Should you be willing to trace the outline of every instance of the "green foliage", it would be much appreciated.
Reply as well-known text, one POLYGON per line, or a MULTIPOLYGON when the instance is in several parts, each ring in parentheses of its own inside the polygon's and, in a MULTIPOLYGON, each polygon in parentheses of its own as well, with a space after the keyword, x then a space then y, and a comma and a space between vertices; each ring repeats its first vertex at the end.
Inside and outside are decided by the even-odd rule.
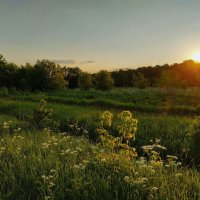
POLYGON ((17 78, 17 72, 18 66, 12 63, 8 63, 3 61, 0 61, 1 65, 0 63, 0 87, 6 87, 8 88, 16 86, 17 78))
POLYGON ((42 99, 39 104, 39 107, 36 109, 34 109, 33 114, 31 121, 32 125, 37 129, 40 130, 47 129, 51 129, 56 130, 58 128, 59 124, 53 121, 52 116, 53 109, 48 109, 46 105, 47 104, 45 100, 43 99, 42 99))
POLYGON ((100 127, 107 128, 111 126, 112 125, 112 121, 113 115, 112 113, 108 111, 103 111, 105 112, 100 113, 98 119, 98 126, 100 127))
POLYGON ((51 62, 47 60, 43 60, 41 61, 37 61, 37 62, 34 67, 34 68, 31 69, 32 87, 33 89, 48 90, 53 90, 65 88, 65 87, 67 84, 67 82, 65 81, 63 72, 61 67, 53 62, 51 62))
POLYGON ((99 71, 96 75, 95 73, 95 85, 97 89, 104 90, 109 90, 113 87, 114 81, 111 76, 111 75, 108 71, 104 70, 99 71))
POLYGON ((190 148, 192 153, 192 157, 194 158, 196 164, 200 164, 200 150, 199 152, 200 144, 200 116, 199 116, 195 118, 190 127, 190 131, 189 134, 191 141, 190 148))
POLYGON ((131 112, 129 111, 124 111, 120 113, 118 119, 119 117, 119 120, 117 128, 120 138, 120 140, 127 143, 128 144, 131 139, 132 141, 135 139, 135 135, 137 130, 137 123, 138 123, 137 119, 133 118, 133 116, 131 112))
POLYGON ((31 88, 31 87, 28 81, 26 80, 28 79, 23 78, 22 80, 21 78, 20 84, 20 88, 23 90, 30 90, 31 88))
POLYGON ((145 199, 152 200, 171 199, 169 200, 186 199, 199 199, 200 195, 200 174, 194 169, 182 169, 176 166, 166 167, 159 166, 149 162, 145 158, 133 159, 129 160, 122 154, 110 151, 103 147, 90 144, 89 141, 81 137, 75 138, 68 135, 56 134, 49 134, 46 132, 30 132, 26 133, 19 133, 12 136, 3 136, 0 141, 0 166, 1 170, 0 177, 1 181, 0 188, 0 199, 53 199, 57 200, 68 199, 86 200, 107 199, 122 199, 133 200, 131 199, 141 200, 145 199))
POLYGON ((4 55, 0 54, 0 66, 5 65, 6 65, 7 61, 6 60, 3 56, 4 55))
POLYGON ((137 120, 133 118, 132 119, 132 115, 133 114, 128 111, 124 111, 119 114, 118 119, 119 119, 118 124, 116 128, 112 127, 112 121, 113 115, 109 111, 105 111, 100 114, 98 120, 98 127, 96 131, 99 136, 100 142, 102 145, 115 151, 118 151, 129 159, 130 159, 137 156, 137 154, 134 148, 130 147, 128 144, 135 139, 135 135, 137 128, 137 120), (112 131, 111 133, 110 127, 116 131, 117 133, 113 134, 118 136, 117 137, 113 136, 112 131))
POLYGON ((14 94, 18 94, 18 92, 16 88, 14 87, 13 87, 9 89, 9 93, 14 94))
POLYGON ((0 97, 7 97, 8 95, 8 88, 7 87, 3 87, 1 88, 0 89, 0 97))
POLYGON ((63 70, 65 80, 68 82, 68 87, 72 89, 77 88, 79 83, 79 76, 80 76, 82 72, 80 68, 78 67, 64 67, 63 70))
POLYGON ((137 87, 141 89, 143 89, 149 86, 149 80, 146 78, 145 78, 144 74, 140 73, 137 75, 133 75, 133 81, 132 79, 133 86, 137 87))
MULTIPOLYGON (((78 126, 88 130, 90 139, 97 141, 97 135, 95 131, 95 121, 97 114, 107 109, 111 110, 114 115, 114 124, 117 125, 117 113, 124 108, 132 110, 136 110, 134 114, 139 121, 137 134, 133 145, 136 147, 138 152, 140 152, 139 147, 148 144, 150 139, 159 138, 162 140, 162 144, 167 147, 169 154, 176 155, 186 163, 189 163, 191 159, 188 154, 189 139, 187 136, 187 129, 193 118, 193 113, 197 112, 200 95, 199 89, 195 88, 186 90, 178 89, 164 91, 159 89, 149 89, 140 90, 135 88, 121 89, 117 88, 109 91, 91 90, 84 92, 78 89, 74 90, 49 92, 49 94, 41 92, 37 94, 28 92, 21 92, 16 95, 9 95, 9 98, 0 98, 0 113, 2 113, 15 117, 24 123, 25 121, 29 121, 29 119, 32 114, 33 109, 35 109, 40 99, 45 98, 53 110, 52 118, 56 121, 60 121, 60 130, 64 132, 72 131, 67 126, 77 124, 78 126), (157 113, 162 104, 162 108, 161 113, 157 113), (175 116, 166 114, 168 113, 176 113, 175 116), (137 111, 145 111, 141 113, 137 111)), ((109 132, 116 136, 114 131, 111 127, 109 132)), ((83 134, 81 130, 79 134, 83 134)))
POLYGON ((90 74, 86 72, 82 72, 79 77, 79 87, 83 90, 89 90, 93 85, 92 81, 92 77, 91 74, 90 74))
POLYGON ((157 86, 161 87, 170 88, 177 87, 184 88, 186 87, 186 83, 185 81, 180 79, 176 73, 172 71, 163 71, 160 76, 158 80, 157 81, 157 86))

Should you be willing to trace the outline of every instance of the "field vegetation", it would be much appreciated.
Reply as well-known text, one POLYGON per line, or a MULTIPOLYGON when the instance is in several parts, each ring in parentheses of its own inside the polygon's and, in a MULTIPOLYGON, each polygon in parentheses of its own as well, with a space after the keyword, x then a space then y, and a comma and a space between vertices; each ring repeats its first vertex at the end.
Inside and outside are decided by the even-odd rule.
POLYGON ((195 73, 198 71, 194 62, 188 61, 179 65, 161 66, 154 69, 150 68, 142 68, 135 71, 120 71, 110 73, 104 70, 92 75, 81 71, 79 68, 62 68, 54 63, 47 60, 39 61, 33 66, 27 65, 20 68, 6 61, 0 56, 0 171, 0 199, 10 200, 17 199, 86 199, 122 199, 175 200, 179 199, 188 200, 200 200, 200 155, 199 151, 200 141, 200 92, 198 78, 197 76, 194 82, 188 82, 180 72, 180 66, 187 71, 191 65, 195 73), (151 79, 146 76, 146 72, 153 71, 160 72, 151 79), (128 79, 131 84, 124 82, 127 76, 132 77, 128 79), (121 89, 113 86, 127 86, 121 89), (159 87, 155 87, 154 83, 159 83, 159 87), (171 79, 171 73, 176 75, 171 79), (180 84, 176 85, 176 78, 180 84), (123 85, 118 85, 118 81, 123 85))

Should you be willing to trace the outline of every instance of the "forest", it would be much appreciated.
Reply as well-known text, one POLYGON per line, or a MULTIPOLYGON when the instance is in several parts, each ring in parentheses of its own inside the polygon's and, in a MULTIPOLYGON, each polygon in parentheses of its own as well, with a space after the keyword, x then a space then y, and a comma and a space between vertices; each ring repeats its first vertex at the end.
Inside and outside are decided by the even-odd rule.
POLYGON ((140 67, 136 69, 122 69, 115 71, 111 71, 101 70, 97 73, 91 74, 87 72, 83 72, 79 67, 73 67, 61 66, 49 60, 39 60, 33 65, 28 63, 24 66, 17 66, 16 64, 7 62, 5 58, 0 54, 0 87, 10 88, 27 91, 48 91, 66 88, 74 89, 75 88, 80 88, 84 90, 89 90, 90 88, 94 88, 102 90, 108 90, 114 87, 134 87, 142 89, 149 87, 174 88, 200 87, 200 63, 192 60, 187 60, 180 64, 176 63, 171 65, 166 64, 161 66, 160 65, 144 67, 140 67))

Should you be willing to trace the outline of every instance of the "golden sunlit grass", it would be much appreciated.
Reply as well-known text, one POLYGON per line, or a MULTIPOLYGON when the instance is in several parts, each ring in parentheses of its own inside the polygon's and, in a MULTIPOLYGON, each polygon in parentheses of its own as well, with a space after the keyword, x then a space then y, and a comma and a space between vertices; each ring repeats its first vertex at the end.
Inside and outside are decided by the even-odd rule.
POLYGON ((200 62, 200 52, 197 52, 193 54, 192 59, 197 62, 200 62))

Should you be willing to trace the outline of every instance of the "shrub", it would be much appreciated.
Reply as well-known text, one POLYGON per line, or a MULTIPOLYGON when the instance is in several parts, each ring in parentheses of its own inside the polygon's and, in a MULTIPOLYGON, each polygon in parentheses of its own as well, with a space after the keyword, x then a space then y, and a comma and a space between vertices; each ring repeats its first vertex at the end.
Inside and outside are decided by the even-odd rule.
POLYGON ((132 113, 128 111, 124 111, 119 114, 118 117, 118 124, 115 130, 117 132, 114 134, 118 136, 113 136, 112 131, 111 129, 115 129, 112 126, 112 122, 113 114, 108 111, 104 111, 106 112, 101 113, 99 117, 98 127, 96 130, 99 136, 100 144, 106 147, 111 149, 116 152, 120 152, 120 154, 124 155, 128 160, 137 156, 137 153, 134 148, 133 148, 129 146, 130 142, 134 140, 135 139, 135 135, 137 128, 137 119, 132 118, 132 113))
POLYGON ((200 145, 200 116, 199 116, 195 118, 190 128, 189 137, 190 135, 190 148, 192 156, 194 159, 195 163, 200 164, 200 153, 199 149, 200 145))
POLYGON ((48 109, 46 106, 47 103, 46 102, 44 99, 41 99, 39 105, 40 106, 36 109, 34 109, 33 114, 31 121, 32 125, 37 129, 40 130, 47 129, 47 128, 55 131, 56 130, 58 129, 59 125, 59 123, 54 121, 53 122, 52 115, 53 110, 52 109, 48 109))
POLYGON ((14 94, 14 95, 19 93, 15 87, 11 87, 9 90, 9 93, 14 94))
POLYGON ((79 82, 79 87, 84 90, 89 90, 92 86, 93 85, 92 82, 92 78, 91 74, 85 72, 80 74, 78 84, 79 82))
POLYGON ((137 87, 141 89, 146 89, 144 88, 149 87, 150 84, 148 79, 146 78, 145 78, 144 74, 140 73, 136 76, 137 75, 133 75, 133 81, 132 82, 133 86, 137 87))
POLYGON ((97 89, 104 90, 109 90, 113 87, 114 83, 114 81, 111 76, 111 75, 108 71, 104 70, 102 70, 98 72, 95 76, 95 85, 97 89))
POLYGON ((8 95, 8 91, 7 87, 3 87, 1 88, 0 89, 0 97, 7 97, 8 95))

